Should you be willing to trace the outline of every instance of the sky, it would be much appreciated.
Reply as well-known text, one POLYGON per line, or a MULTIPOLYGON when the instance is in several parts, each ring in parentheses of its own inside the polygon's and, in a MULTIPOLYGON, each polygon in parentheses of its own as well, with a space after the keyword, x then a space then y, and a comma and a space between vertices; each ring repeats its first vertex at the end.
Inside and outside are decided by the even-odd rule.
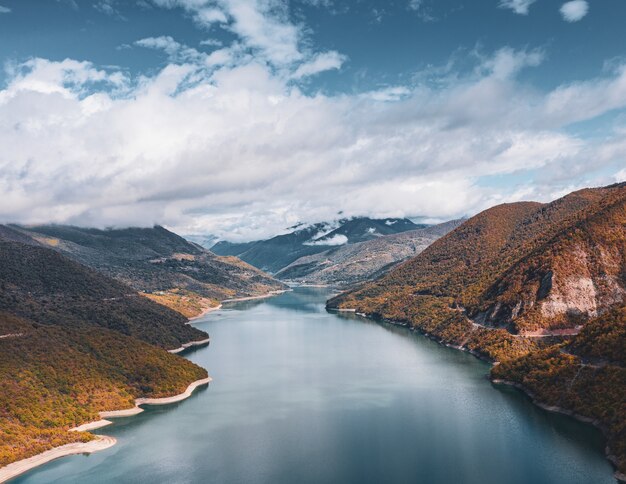
POLYGON ((608 185, 626 178, 626 0, 134 0, 0 0, 0 223, 62 223, 99 227, 161 224, 183 234, 212 234, 228 240, 243 241, 269 237, 299 222, 315 222, 349 216, 406 217, 433 222, 472 215, 495 204, 523 200, 549 201, 581 187, 608 185))

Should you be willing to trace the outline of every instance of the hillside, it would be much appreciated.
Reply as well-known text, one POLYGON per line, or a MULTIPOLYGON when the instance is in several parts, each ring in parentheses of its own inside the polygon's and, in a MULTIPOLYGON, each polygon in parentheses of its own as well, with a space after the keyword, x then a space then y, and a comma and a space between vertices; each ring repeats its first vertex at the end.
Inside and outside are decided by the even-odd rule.
POLYGON ((89 440, 90 434, 66 431, 72 427, 97 419, 99 411, 127 408, 140 396, 155 397, 174 395, 185 390, 190 383, 207 376, 207 371, 164 350, 178 348, 185 342, 208 339, 207 334, 188 325, 185 316, 138 295, 133 289, 65 257, 52 249, 7 239, 17 238, 10 228, 0 230, 0 466, 66 443, 89 440))
POLYGON ((290 228, 291 232, 265 240, 242 243, 219 242, 210 249, 218 255, 234 255, 254 266, 274 274, 300 258, 327 251, 331 248, 376 239, 383 236, 409 231, 425 227, 415 224, 407 219, 373 219, 365 217, 358 217, 330 222, 324 222, 310 225, 300 224, 290 228))
POLYGON ((284 285, 257 269, 233 257, 219 257, 200 246, 190 242, 162 227, 115 229, 104 230, 53 225, 31 227, 11 226, 6 229, 30 238, 32 244, 48 247, 80 263, 88 266, 141 292, 151 294, 161 302, 183 312, 193 311, 198 305, 192 302, 203 297, 196 314, 206 307, 217 305, 218 300, 262 295, 272 291, 284 289, 284 285))
POLYGON ((189 361, 131 337, 99 327, 67 328, 56 325, 42 325, 0 311, 0 466, 25 458, 63 444, 91 440, 91 434, 80 432, 67 432, 70 428, 98 419, 98 412, 132 407, 135 398, 142 396, 156 397, 174 395, 182 392, 191 382, 207 377, 207 372, 189 361))
POLYGON ((602 188, 580 190, 548 204, 525 202, 500 205, 480 213, 434 243, 420 254, 377 280, 328 301, 329 308, 348 309, 407 325, 429 334, 443 342, 465 348, 484 358, 503 362, 492 370, 495 378, 519 383, 541 402, 554 406, 557 393, 561 407, 598 421, 606 431, 612 451, 616 453, 620 469, 624 470, 626 461, 624 396, 626 392, 623 363, 615 354, 617 348, 626 348, 623 312, 626 296, 626 183, 602 188), (598 369, 588 363, 591 357, 602 362, 598 369), (572 337, 571 346, 563 349, 560 342, 572 337))
POLYGON ((104 327, 167 349, 176 349, 186 342, 207 339, 206 333, 189 326, 185 317, 174 311, 140 296, 131 288, 69 259, 48 248, 0 240, 0 311, 8 312, 41 324, 62 325, 67 328, 104 327))
POLYGON ((311 284, 325 284, 339 286, 350 286, 376 277, 390 270, 399 263, 418 254, 435 241, 461 224, 463 220, 456 220, 440 224, 396 234, 382 236, 374 239, 332 248, 320 253, 299 258, 277 273, 276 277, 284 281, 311 284))

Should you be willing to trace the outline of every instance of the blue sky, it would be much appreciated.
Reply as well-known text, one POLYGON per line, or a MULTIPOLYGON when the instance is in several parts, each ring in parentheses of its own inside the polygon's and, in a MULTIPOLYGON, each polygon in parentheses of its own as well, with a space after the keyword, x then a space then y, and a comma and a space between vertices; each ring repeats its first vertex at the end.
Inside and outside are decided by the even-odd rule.
POLYGON ((283 0, 0 0, 0 56, 4 66, 0 80, 0 194, 6 202, 0 209, 1 220, 36 224, 48 221, 89 225, 147 225, 161 223, 183 232, 208 232, 239 240, 266 236, 302 220, 312 222, 333 217, 340 210, 349 215, 429 217, 436 220, 469 215, 496 203, 525 199, 548 200, 582 186, 606 184, 626 178, 626 41, 624 0, 397 0, 393 1, 283 0))

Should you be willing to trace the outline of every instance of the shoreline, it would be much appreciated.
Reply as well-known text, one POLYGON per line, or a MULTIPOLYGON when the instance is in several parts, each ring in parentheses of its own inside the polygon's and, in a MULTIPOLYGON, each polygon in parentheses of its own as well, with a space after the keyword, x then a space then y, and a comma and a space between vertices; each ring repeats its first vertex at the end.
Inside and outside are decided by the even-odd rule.
POLYGON ((201 313, 195 316, 188 318, 188 320, 187 324, 208 314, 211 312, 216 311, 222 308, 222 304, 221 303, 217 306, 210 306, 202 310, 201 313))
POLYGON ((25 459, 8 464, 0 469, 0 483, 14 478, 36 467, 65 456, 80 454, 88 454, 109 448, 116 444, 117 440, 109 436, 97 436, 94 440, 84 443, 80 442, 67 444, 53 448, 25 459))
MULTIPOLYGON (((112 447, 118 441, 113 437, 102 435, 96 435, 94 440, 84 443, 80 442, 67 444, 50 449, 25 459, 10 463, 0 469, 0 482, 5 482, 37 467, 62 457, 79 454, 89 454, 112 447)), ((98 429, 113 424, 108 418, 113 417, 117 418, 135 415, 145 410, 138 405, 166 405, 179 402, 190 397, 197 387, 209 384, 212 380, 211 376, 192 382, 184 392, 170 397, 152 398, 143 397, 135 399, 135 406, 129 409, 99 412, 100 420, 89 422, 73 428, 67 431, 79 432, 98 429)))
POLYGON ((193 341, 186 343, 184 343, 178 348, 170 350, 167 350, 169 353, 176 354, 184 351, 189 348, 208 345, 210 342, 210 337, 202 340, 193 341))
MULTIPOLYGON (((546 411, 554 413, 559 413, 573 418, 579 421, 593 426, 602 432, 603 437, 608 441, 606 429, 597 419, 593 419, 576 413, 568 409, 556 406, 551 406, 540 402, 534 394, 522 385, 508 380, 494 379, 488 378, 493 385, 504 385, 511 386, 521 391, 531 399, 532 404, 546 411)), ((494 366, 499 363, 463 346, 454 345, 446 342, 445 341, 417 328, 411 327, 408 323, 404 323, 387 319, 377 319, 365 313, 358 312, 354 309, 326 308, 334 312, 349 312, 376 322, 381 322, 404 328, 413 333, 417 332, 442 346, 468 353, 480 360, 488 363, 494 366)), ((620 472, 617 466, 617 458, 611 452, 607 444, 605 451, 605 456, 614 468, 613 475, 619 484, 626 484, 626 474, 620 472)))

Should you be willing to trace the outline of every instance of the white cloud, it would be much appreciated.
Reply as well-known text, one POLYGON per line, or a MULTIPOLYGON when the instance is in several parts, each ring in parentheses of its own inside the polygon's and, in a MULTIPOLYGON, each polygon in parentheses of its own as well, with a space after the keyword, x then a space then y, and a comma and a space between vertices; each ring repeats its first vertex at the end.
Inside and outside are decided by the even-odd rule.
POLYGON ((340 234, 335 234, 334 236, 328 239, 313 241, 305 243, 305 245, 318 246, 336 246, 345 245, 348 241, 348 237, 344 235, 340 234))
POLYGON ((221 47, 223 44, 220 40, 216 39, 207 39, 200 42, 201 47, 202 46, 215 47, 221 47))
POLYGON ((512 10, 517 14, 524 15, 528 15, 530 6, 537 0, 501 0, 499 6, 502 8, 507 8, 512 10))
POLYGON ((313 75, 330 70, 339 70, 347 58, 335 51, 327 52, 318 54, 309 61, 300 65, 295 71, 292 76, 295 79, 297 79, 313 75))
POLYGON ((501 201, 530 197, 548 198, 558 189, 581 183, 592 159, 594 169, 607 171, 626 157, 623 133, 608 134, 600 141, 579 139, 566 133, 563 126, 626 107, 626 67, 616 69, 605 77, 560 87, 546 94, 525 88, 515 77, 519 70, 539 63, 539 53, 505 49, 482 61, 473 74, 437 89, 409 85, 389 89, 381 96, 304 94, 287 74, 245 55, 207 70, 207 58, 168 37, 143 38, 140 45, 165 50, 171 62, 155 75, 129 78, 120 71, 102 70, 87 62, 35 60, 8 68, 6 85, 0 94, 0 221, 73 223, 87 225, 148 225, 159 222, 185 233, 212 233, 229 239, 263 238, 299 221, 333 220, 340 209, 345 216, 368 215, 383 218, 422 215, 444 218, 467 214, 501 201), (496 187, 476 184, 481 177, 514 176, 532 172, 533 185, 496 187))
POLYGON ((0 5, 0 14, 6 14, 11 12, 12 10, 10 8, 0 5))
POLYGON ((362 97, 371 99, 375 101, 386 102, 390 102, 397 101, 410 95, 411 91, 408 87, 404 86, 393 86, 389 87, 383 88, 377 90, 364 93, 362 97))
POLYGON ((568 22, 575 22, 579 21, 587 15, 589 7, 587 1, 583 0, 573 0, 565 3, 560 7, 560 12, 564 20, 568 22))
POLYGON ((299 49, 301 33, 298 27, 289 21, 286 14, 279 8, 279 4, 273 0, 152 0, 156 5, 165 8, 182 8, 191 14, 196 22, 201 26, 208 27, 217 22, 223 24, 237 35, 246 46, 255 50, 258 55, 274 65, 282 66, 303 60, 304 56, 299 49))

